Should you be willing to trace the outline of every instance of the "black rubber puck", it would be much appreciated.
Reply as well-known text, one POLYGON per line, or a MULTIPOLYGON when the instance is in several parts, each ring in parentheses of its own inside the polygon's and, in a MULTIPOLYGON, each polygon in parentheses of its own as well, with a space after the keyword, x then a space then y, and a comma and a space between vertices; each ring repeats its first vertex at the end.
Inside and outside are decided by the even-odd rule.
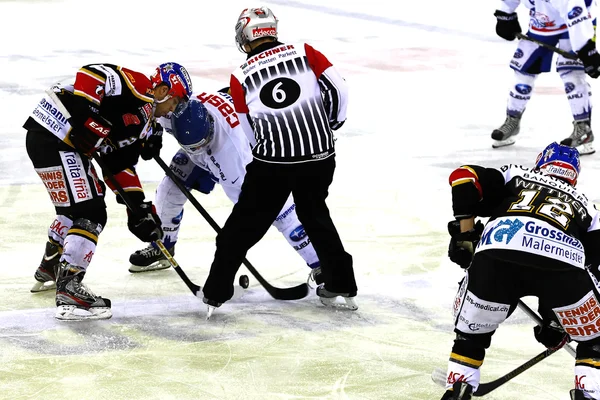
POLYGON ((247 289, 249 286, 249 279, 247 275, 240 275, 239 280, 239 284, 242 288, 247 289))

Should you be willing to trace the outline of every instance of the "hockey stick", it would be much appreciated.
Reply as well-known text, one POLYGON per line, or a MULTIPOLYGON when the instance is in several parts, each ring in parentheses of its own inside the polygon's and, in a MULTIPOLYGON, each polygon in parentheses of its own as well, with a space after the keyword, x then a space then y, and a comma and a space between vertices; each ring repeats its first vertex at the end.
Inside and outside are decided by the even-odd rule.
MULTIPOLYGON (((183 281, 196 297, 203 298, 201 287, 193 283, 187 276, 160 240, 157 240, 156 243, 160 250, 183 281)), ((137 210, 132 205, 127 194, 111 173, 110 173, 103 160, 97 155, 97 154, 93 154, 93 158, 98 164, 109 180, 118 192, 126 206, 132 213, 137 214, 137 210)), ((52 99, 59 110, 67 120, 71 118, 69 111, 64 106, 56 94, 51 90, 47 90, 46 92, 51 99, 52 99)))
MULTIPOLYGON (((519 300, 518 305, 521 310, 531 318, 532 318, 537 325, 542 326, 543 324, 542 318, 533 310, 526 304, 521 300, 519 300)), ((567 343, 564 347, 564 348, 568 353, 574 357, 576 357, 576 351, 573 347, 568 344, 567 343)))
MULTIPOLYGON (((554 353, 560 349, 558 347, 553 349, 548 349, 508 373, 493 381, 485 383, 481 383, 473 394, 474 396, 479 397, 486 395, 522 373, 535 365, 554 353)), ((432 374, 432 380, 437 384, 443 387, 446 385, 446 372, 440 368, 436 368, 432 374)))
POLYGON ((567 59, 574 60, 578 60, 578 56, 575 54, 561 49, 550 45, 525 35, 521 33, 516 33, 516 37, 522 40, 526 40, 535 43, 541 47, 543 47, 562 56, 567 59))
MULTIPOLYGON (((301 299, 307 296, 309 292, 308 284, 304 283, 290 288, 278 288, 273 286, 265 280, 248 260, 245 257, 242 262, 251 273, 272 297, 278 300, 294 300, 301 299)), ((167 176, 172 180, 186 197, 217 233, 221 233, 221 228, 184 185, 179 180, 163 160, 159 156, 155 156, 154 159, 164 171, 167 176)))

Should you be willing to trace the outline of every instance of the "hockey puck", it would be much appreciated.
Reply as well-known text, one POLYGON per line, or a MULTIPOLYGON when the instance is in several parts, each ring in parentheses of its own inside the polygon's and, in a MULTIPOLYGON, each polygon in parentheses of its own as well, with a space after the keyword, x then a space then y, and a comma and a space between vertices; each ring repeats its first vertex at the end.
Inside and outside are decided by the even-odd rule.
POLYGON ((249 279, 247 275, 240 275, 239 280, 239 284, 242 288, 247 289, 249 286, 249 279))

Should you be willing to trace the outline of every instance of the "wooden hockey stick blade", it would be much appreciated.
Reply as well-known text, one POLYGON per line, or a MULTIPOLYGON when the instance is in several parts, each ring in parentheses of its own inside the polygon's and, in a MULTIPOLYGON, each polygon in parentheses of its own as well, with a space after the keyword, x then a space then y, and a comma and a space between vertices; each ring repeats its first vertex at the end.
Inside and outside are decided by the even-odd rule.
POLYGON ((575 54, 561 49, 547 44, 525 35, 521 33, 516 33, 516 37, 522 40, 526 40, 535 43, 540 46, 552 51, 562 56, 567 59, 574 60, 578 60, 578 56, 575 54))
MULTIPOLYGON (((493 381, 485 383, 481 383, 473 394, 476 397, 481 397, 488 394, 540 362, 552 354, 559 350, 559 348, 554 349, 548 349, 501 377, 493 381)), ((433 382, 442 387, 446 387, 446 371, 439 367, 434 369, 431 375, 433 382)))
MULTIPOLYGON (((245 257, 242 262, 250 272, 272 297, 278 300, 296 300, 301 299, 307 296, 309 292, 309 286, 305 283, 289 288, 277 288, 272 285, 263 278, 248 260, 245 257)), ((216 222, 184 185, 178 179, 166 164, 159 156, 154 156, 155 160, 163 170, 168 177, 172 180, 180 190, 209 224, 218 234, 222 230, 216 222)))

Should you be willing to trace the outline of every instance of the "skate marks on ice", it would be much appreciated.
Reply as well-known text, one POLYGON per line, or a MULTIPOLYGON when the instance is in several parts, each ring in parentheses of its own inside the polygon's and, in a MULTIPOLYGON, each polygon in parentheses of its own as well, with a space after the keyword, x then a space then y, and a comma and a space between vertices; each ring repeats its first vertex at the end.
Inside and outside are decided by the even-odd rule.
POLYGON ((54 320, 54 308, 46 308, 0 312, 0 348, 17 347, 39 354, 66 355, 131 349, 145 346, 149 341, 160 340, 183 342, 224 341, 237 340, 270 334, 274 331, 282 331, 282 334, 327 332, 350 328, 369 328, 393 324, 400 319, 417 320, 435 330, 446 331, 452 328, 450 323, 438 323, 439 318, 427 309, 417 305, 411 300, 396 299, 384 296, 361 295, 359 312, 331 310, 320 305, 316 296, 312 295, 304 301, 290 302, 271 301, 261 293, 249 290, 243 299, 227 303, 216 310, 209 322, 204 321, 205 308, 197 300, 188 296, 181 296, 130 301, 113 301, 113 319, 105 321, 63 322, 54 320))

